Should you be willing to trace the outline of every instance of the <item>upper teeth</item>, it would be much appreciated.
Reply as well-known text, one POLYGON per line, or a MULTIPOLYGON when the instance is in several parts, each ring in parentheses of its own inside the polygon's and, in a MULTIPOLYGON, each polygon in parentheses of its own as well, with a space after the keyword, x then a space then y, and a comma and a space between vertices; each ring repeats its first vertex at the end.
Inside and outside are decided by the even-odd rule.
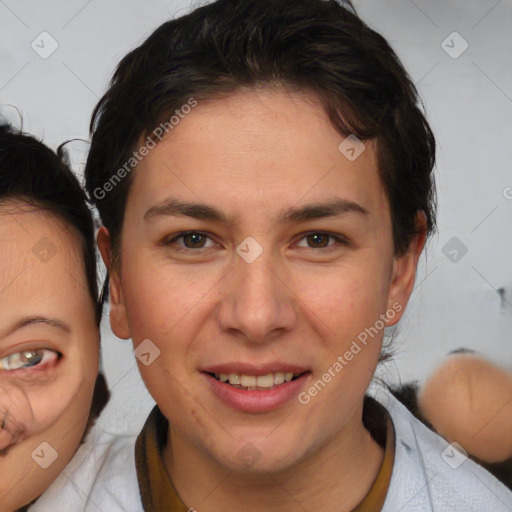
POLYGON ((230 384, 235 385, 240 385, 246 387, 260 387, 269 388, 275 385, 283 384, 284 382, 288 382, 292 380, 293 376, 293 372, 276 372, 261 376, 246 375, 233 373, 227 374, 225 373, 215 374, 216 378, 223 382, 229 381, 230 384))

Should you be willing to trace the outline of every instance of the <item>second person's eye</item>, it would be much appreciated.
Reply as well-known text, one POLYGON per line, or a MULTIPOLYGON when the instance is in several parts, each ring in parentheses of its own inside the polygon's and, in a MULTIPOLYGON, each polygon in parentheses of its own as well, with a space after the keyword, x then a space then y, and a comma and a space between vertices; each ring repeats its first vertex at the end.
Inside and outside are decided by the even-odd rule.
POLYGON ((10 371, 34 367, 56 362, 59 356, 56 351, 49 349, 37 349, 35 350, 27 350, 11 354, 0 359, 0 370, 10 371))

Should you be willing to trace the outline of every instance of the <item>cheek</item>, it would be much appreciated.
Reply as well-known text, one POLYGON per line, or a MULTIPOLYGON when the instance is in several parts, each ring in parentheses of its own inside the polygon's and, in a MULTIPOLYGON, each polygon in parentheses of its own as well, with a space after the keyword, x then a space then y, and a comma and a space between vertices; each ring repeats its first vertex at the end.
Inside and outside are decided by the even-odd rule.
POLYGON ((193 365, 189 364, 202 348, 195 341, 199 339, 198 332, 215 323, 211 319, 212 310, 211 306, 215 296, 214 284, 217 280, 213 271, 200 270, 199 266, 185 269, 177 265, 166 264, 158 266, 148 260, 144 262, 126 258, 122 271, 122 290, 130 332, 135 349, 146 346, 144 350, 150 354, 146 365, 141 357, 137 362, 142 379, 153 398, 164 408, 163 412, 173 419, 173 424, 181 425, 181 418, 195 418, 194 422, 199 422, 201 417, 200 411, 195 411, 199 405, 187 394, 189 378, 193 365), (181 411, 179 418, 175 418, 177 409, 181 411), (144 272, 139 271, 145 263, 144 272), (154 353, 158 356, 153 361, 154 353), (150 344, 144 340, 151 340, 150 344))
POLYGON ((197 312, 201 310, 202 302, 211 292, 216 280, 214 273, 210 270, 193 266, 187 267, 167 263, 163 264, 156 264, 150 257, 145 258, 138 256, 126 261, 123 266, 122 281, 122 292, 126 307, 127 320, 130 327, 131 336, 136 345, 147 338, 157 341, 173 337, 175 332, 182 329, 182 323, 187 323, 188 318, 196 316, 197 312))
POLYGON ((15 510, 41 495, 56 479, 70 461, 78 448, 85 429, 85 421, 75 415, 68 417, 63 416, 49 428, 37 434, 31 435, 24 440, 11 446, 4 456, 0 457, 0 496, 0 511, 8 511, 15 510), (42 469, 37 463, 37 457, 44 453, 53 460, 49 467, 42 469), (43 447, 43 443, 50 446, 43 447))
POLYGON ((92 347, 85 351, 86 344, 75 349, 74 353, 68 355, 67 360, 63 362, 64 366, 53 382, 27 390, 38 430, 46 429, 62 417, 70 418, 70 422, 78 422, 82 418, 88 416, 95 382, 98 370, 97 346, 93 351, 92 347))
POLYGON ((59 418, 63 413, 73 410, 80 409, 79 402, 84 403, 83 397, 84 393, 83 388, 76 380, 72 381, 68 379, 60 379, 59 381, 50 386, 41 386, 27 391, 32 408, 35 420, 35 430, 40 431, 47 428, 59 418))
POLYGON ((386 310, 389 289, 388 282, 388 274, 382 266, 374 262, 366 264, 362 260, 360 265, 353 265, 331 269, 324 273, 316 271, 309 276, 302 274, 297 280, 297 289, 300 290, 299 297, 304 306, 305 312, 329 338, 338 341, 347 341, 355 337, 363 330, 372 326, 386 310))
POLYGON ((318 345, 319 363, 314 380, 302 396, 310 417, 322 422, 325 433, 330 432, 334 434, 340 423, 346 420, 348 412, 353 412, 358 405, 374 374, 381 348, 385 325, 380 315, 386 315, 387 301, 387 273, 376 265, 372 268, 362 265, 339 270, 314 282, 314 286, 310 286, 304 310, 308 323, 315 326, 315 330, 321 334, 322 350, 318 345))

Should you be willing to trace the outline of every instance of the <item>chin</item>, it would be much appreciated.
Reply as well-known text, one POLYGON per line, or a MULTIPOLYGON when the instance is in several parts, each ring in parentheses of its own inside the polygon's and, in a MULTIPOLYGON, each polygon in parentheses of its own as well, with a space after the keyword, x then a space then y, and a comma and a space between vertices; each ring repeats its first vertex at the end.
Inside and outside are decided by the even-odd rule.
POLYGON ((217 459, 220 464, 224 466, 229 470, 240 474, 255 475, 260 474, 277 473, 286 470, 298 462, 299 458, 297 447, 297 443, 293 443, 290 438, 276 442, 275 438, 270 443, 268 438, 255 436, 252 439, 248 438, 238 440, 221 453, 212 455, 218 455, 217 459), (236 451, 230 454, 228 459, 226 455, 233 445, 237 446, 236 451))

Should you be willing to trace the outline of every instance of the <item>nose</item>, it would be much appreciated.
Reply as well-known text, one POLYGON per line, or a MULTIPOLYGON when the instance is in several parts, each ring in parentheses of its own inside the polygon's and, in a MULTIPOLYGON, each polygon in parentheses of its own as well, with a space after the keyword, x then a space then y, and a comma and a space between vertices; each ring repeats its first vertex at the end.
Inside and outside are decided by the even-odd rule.
POLYGON ((16 443, 19 439, 25 435, 27 430, 33 421, 33 412, 27 396, 22 387, 8 382, 2 382, 0 385, 0 450, 3 450, 12 444, 16 443))
POLYGON ((235 256, 233 265, 224 282, 222 298, 218 313, 218 322, 220 330, 239 337, 249 343, 267 343, 275 340, 279 337, 293 329, 297 319, 296 306, 293 292, 287 283, 290 279, 283 267, 280 272, 276 264, 272 262, 271 257, 266 255, 267 251, 263 252, 255 261, 249 263, 239 256, 235 256))

